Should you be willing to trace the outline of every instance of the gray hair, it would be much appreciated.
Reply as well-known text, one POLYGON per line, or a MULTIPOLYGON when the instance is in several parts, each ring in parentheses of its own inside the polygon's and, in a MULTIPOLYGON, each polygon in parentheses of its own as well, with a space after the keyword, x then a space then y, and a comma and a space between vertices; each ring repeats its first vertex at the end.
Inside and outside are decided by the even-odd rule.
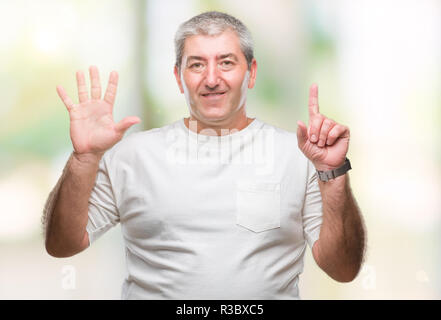
POLYGON ((181 24, 176 32, 175 39, 176 66, 180 72, 185 41, 187 37, 194 35, 204 35, 213 36, 218 35, 228 29, 235 31, 239 38, 240 46, 242 51, 245 56, 249 70, 251 67, 251 63, 254 57, 253 48, 253 42, 251 34, 245 25, 235 17, 227 14, 215 11, 210 11, 198 15, 181 24))

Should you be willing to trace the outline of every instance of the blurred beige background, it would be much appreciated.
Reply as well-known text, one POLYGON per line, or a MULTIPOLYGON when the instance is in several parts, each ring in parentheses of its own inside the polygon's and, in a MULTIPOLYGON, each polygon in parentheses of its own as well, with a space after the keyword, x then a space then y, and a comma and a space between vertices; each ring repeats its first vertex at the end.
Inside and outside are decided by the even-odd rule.
POLYGON ((55 90, 56 85, 62 84, 72 97, 76 97, 75 71, 94 64, 99 67, 104 86, 111 70, 119 71, 120 81, 115 109, 115 121, 127 115, 138 115, 144 120, 129 132, 159 127, 186 115, 187 108, 172 74, 174 61, 173 37, 178 25, 192 16, 207 10, 225 11, 241 19, 253 33, 258 67, 257 85, 249 94, 247 109, 250 115, 294 132, 297 120, 307 121, 308 86, 313 82, 318 83, 321 113, 351 128, 351 143, 348 156, 352 161, 351 184, 364 216, 368 232, 368 250, 365 266, 356 280, 348 284, 335 283, 316 266, 308 249, 305 260, 305 270, 300 279, 300 294, 303 299, 441 299, 441 278, 438 271, 441 265, 441 131, 441 2, 437 0, 369 0, 313 1, 309 0, 235 1, 172 1, 94 0, 0 1, 0 118, 0 204, 0 299, 119 299, 125 271, 124 250, 119 227, 111 230, 86 251, 72 258, 54 259, 45 252, 40 220, 45 200, 57 180, 71 151, 68 115, 55 90))

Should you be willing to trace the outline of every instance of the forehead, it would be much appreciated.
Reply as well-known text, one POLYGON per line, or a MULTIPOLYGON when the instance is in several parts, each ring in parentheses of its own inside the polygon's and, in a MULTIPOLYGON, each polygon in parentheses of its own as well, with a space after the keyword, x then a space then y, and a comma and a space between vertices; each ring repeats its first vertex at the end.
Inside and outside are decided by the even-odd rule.
POLYGON ((185 40, 183 54, 184 57, 189 56, 197 56, 206 57, 217 56, 224 53, 229 52, 236 54, 239 58, 243 54, 240 47, 240 43, 239 38, 235 32, 231 30, 227 30, 216 36, 204 35, 194 35, 189 37, 185 40))

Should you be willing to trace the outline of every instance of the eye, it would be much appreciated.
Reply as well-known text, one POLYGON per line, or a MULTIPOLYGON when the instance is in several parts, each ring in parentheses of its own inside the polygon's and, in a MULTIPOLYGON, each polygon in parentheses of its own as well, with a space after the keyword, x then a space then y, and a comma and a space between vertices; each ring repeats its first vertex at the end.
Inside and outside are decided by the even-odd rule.
POLYGON ((202 63, 194 63, 190 65, 191 70, 192 69, 197 69, 195 70, 200 69, 203 67, 202 63))
POLYGON ((226 69, 226 70, 231 69, 234 65, 235 64, 231 61, 229 60, 225 60, 220 63, 221 68, 226 69))

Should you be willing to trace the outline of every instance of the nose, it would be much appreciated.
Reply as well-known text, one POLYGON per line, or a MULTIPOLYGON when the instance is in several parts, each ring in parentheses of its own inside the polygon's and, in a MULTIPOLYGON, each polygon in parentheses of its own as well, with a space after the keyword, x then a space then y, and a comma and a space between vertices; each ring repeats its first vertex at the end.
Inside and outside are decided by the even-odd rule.
POLYGON ((214 64, 209 64, 207 67, 206 72, 205 83, 206 87, 211 88, 209 89, 214 89, 219 85, 220 81, 220 76, 219 71, 216 65, 214 64))

